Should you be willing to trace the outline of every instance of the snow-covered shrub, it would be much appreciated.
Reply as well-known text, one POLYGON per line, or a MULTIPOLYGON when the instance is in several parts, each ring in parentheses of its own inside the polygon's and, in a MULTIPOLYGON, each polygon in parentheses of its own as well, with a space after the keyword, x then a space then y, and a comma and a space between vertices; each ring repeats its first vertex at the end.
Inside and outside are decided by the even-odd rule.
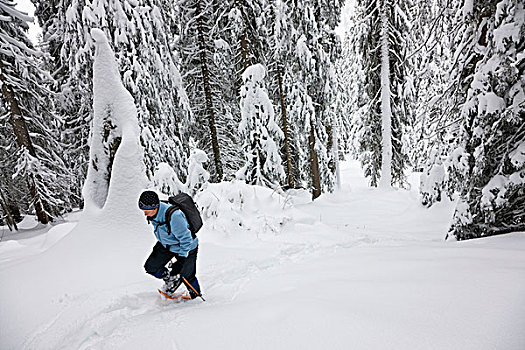
POLYGON ((188 162, 188 175, 185 186, 188 190, 190 195, 194 196, 197 192, 206 187, 210 178, 210 173, 204 168, 203 164, 209 161, 208 157, 204 151, 198 149, 194 149, 191 153, 188 162))
MULTIPOLYGON (((270 233, 277 234, 281 231, 281 226, 290 220, 290 214, 285 210, 293 205, 293 199, 284 194, 262 186, 250 185, 238 180, 213 184, 209 184, 205 190, 197 194, 196 200, 207 229, 231 234, 249 232, 257 234, 270 233)), ((309 198, 308 191, 301 191, 307 194, 309 198)))
POLYGON ((458 146, 451 152, 445 161, 445 165, 446 171, 448 177, 447 186, 447 191, 450 195, 455 191, 461 191, 464 186, 466 186, 468 177, 469 169, 469 155, 462 146, 458 146))
POLYGON ((162 193, 173 195, 177 194, 180 192, 187 192, 187 186, 181 182, 178 177, 175 170, 167 163, 160 163, 156 168, 153 177, 153 187, 162 193))
MULTIPOLYGON (((454 217, 454 221, 452 227, 466 227, 472 223, 472 216, 468 202, 462 198, 458 203, 455 210, 454 217)), ((455 232, 451 229, 449 233, 447 234, 446 239, 449 239, 458 238, 458 230, 455 232)))
POLYGON ((204 168, 203 164, 209 161, 205 152, 198 149, 194 149, 191 154, 188 160, 188 167, 187 169, 188 175, 185 183, 182 183, 179 179, 175 170, 168 163, 160 163, 156 169, 153 177, 152 186, 160 192, 169 195, 175 195, 181 192, 185 192, 193 196, 198 192, 207 186, 210 176, 209 172, 204 168))
POLYGON ((420 191, 422 204, 429 207, 435 203, 441 201, 441 198, 444 187, 445 177, 445 169, 437 149, 432 149, 429 159, 423 172, 420 179, 420 191))

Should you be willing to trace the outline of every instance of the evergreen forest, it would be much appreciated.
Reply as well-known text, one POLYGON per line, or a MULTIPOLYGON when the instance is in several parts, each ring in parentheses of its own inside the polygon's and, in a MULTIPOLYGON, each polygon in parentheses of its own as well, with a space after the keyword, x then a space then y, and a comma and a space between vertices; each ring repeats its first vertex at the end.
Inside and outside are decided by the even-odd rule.
MULTIPOLYGON (((144 171, 152 186, 172 195, 184 184, 191 183, 194 192, 206 182, 240 181, 281 191, 308 189, 313 200, 340 187, 339 161, 357 159, 371 187, 400 191, 408 187, 407 176, 414 171, 421 173, 420 204, 429 207, 447 197, 456 200, 456 207, 447 236, 460 240, 525 230, 525 4, 522 0, 354 0, 347 4, 341 0, 31 0, 36 9, 34 18, 17 9, 15 0, 0 0, 0 223, 14 230, 25 215, 35 215, 43 225, 59 219, 66 213, 84 206, 83 189, 90 161, 89 152, 93 129, 93 58, 96 46, 89 32, 96 27, 104 32, 114 50, 123 85, 132 94, 138 114, 144 171), (42 31, 37 43, 29 39, 27 31, 30 22, 36 22, 42 31), (336 33, 343 16, 348 16, 343 36, 336 33)), ((119 146, 119 139, 109 137, 114 126, 109 115, 99 127, 111 168, 111 160, 119 146)))

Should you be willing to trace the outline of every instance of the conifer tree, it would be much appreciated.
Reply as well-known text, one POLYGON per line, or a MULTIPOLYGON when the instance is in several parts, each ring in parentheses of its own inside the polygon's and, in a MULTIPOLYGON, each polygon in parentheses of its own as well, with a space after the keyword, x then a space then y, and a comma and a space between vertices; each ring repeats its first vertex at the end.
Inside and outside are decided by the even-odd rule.
POLYGON ((290 102, 290 119, 297 129, 293 131, 297 138, 292 142, 294 150, 298 155, 296 159, 296 169, 310 169, 306 176, 300 174, 300 182, 307 183, 312 192, 313 199, 317 198, 323 191, 332 190, 334 185, 334 172, 329 168, 330 158, 334 156, 330 149, 330 137, 333 120, 330 116, 330 106, 333 101, 335 84, 334 64, 339 54, 339 44, 334 29, 340 14, 341 6, 340 2, 315 2, 306 0, 295 3, 290 8, 293 26, 295 30, 293 38, 295 46, 291 75, 290 92, 287 96, 290 102), (304 154, 301 150, 307 148, 309 153, 304 154))
POLYGON ((206 188, 209 180, 210 176, 209 172, 205 170, 204 166, 209 160, 205 152, 201 150, 197 149, 193 149, 190 155, 188 162, 188 177, 186 182, 186 186, 191 196, 195 196, 198 192, 206 188))
POLYGON ((361 110, 365 104, 363 96, 359 92, 359 87, 362 86, 362 80, 365 75, 362 69, 363 64, 360 56, 356 50, 358 43, 356 42, 358 25, 357 27, 355 20, 352 20, 349 28, 343 39, 341 56, 336 63, 336 74, 338 93, 338 98, 336 106, 340 125, 340 150, 343 156, 348 154, 356 159, 359 157, 357 140, 359 139, 358 131, 362 129, 360 125, 362 119, 361 110))
POLYGON ((477 53, 466 69, 471 68, 473 74, 468 77, 468 89, 459 113, 461 125, 457 146, 453 153, 453 166, 457 174, 456 179, 467 179, 461 187, 461 196, 450 231, 458 239, 465 239, 525 229, 525 194, 525 72, 523 36, 525 32, 525 10, 522 2, 515 0, 503 0, 496 3, 483 1, 462 9, 466 21, 472 28, 463 42, 465 47, 477 53))
POLYGON ((224 19, 227 12, 227 3, 219 3, 207 0, 183 0, 178 3, 180 10, 180 33, 176 45, 181 55, 181 71, 183 75, 194 116, 194 120, 192 124, 192 134, 195 138, 196 146, 208 154, 210 161, 208 165, 212 182, 219 182, 224 178, 230 177, 240 166, 240 149, 237 144, 238 136, 236 132, 239 119, 238 108, 239 101, 234 93, 232 81, 234 78, 232 64, 232 46, 225 40, 224 27, 224 19))
POLYGON ((239 127, 240 133, 243 137, 243 149, 246 161, 245 165, 237 172, 236 177, 243 179, 248 183, 273 187, 280 184, 284 178, 284 171, 281 158, 278 151, 278 141, 283 138, 283 133, 274 121, 274 108, 269 98, 264 85, 264 80, 266 76, 266 69, 261 63, 247 67, 243 74, 244 84, 241 89, 241 109, 242 119, 239 127))
POLYGON ((10 207, 15 208, 14 212, 9 213, 9 217, 18 217, 20 209, 27 213, 30 207, 34 208, 39 221, 45 224, 63 213, 70 208, 69 201, 68 176, 61 158, 61 145, 57 142, 60 123, 53 113, 52 97, 48 87, 51 82, 50 75, 40 68, 41 53, 35 50, 24 32, 28 27, 27 22, 33 19, 14 8, 14 4, 8 1, 2 0, 0 4, 0 71, 1 101, 10 125, 2 127, 2 143, 10 149, 9 153, 3 153, 3 164, 11 164, 14 168, 6 169, 4 176, 12 177, 16 181, 2 180, 2 185, 18 186, 16 190, 6 186, 2 191, 3 211, 10 207), (11 138, 7 133, 13 133, 11 138))
POLYGON ((140 142, 140 135, 138 121, 138 112, 131 94, 122 83, 115 56, 103 31, 94 27, 90 32, 96 46, 96 52, 93 65, 94 111, 92 134, 90 145, 90 163, 83 191, 87 212, 95 213, 102 208, 115 206, 122 207, 118 200, 122 198, 122 191, 129 197, 138 196, 146 181, 142 157, 143 151, 140 142))
POLYGON ((175 63, 175 57, 169 44, 167 27, 174 25, 172 18, 164 15, 159 7, 165 4, 155 0, 120 1, 102 1, 95 3, 83 0, 66 1, 62 0, 45 1, 33 0, 37 7, 36 13, 42 26, 44 44, 54 59, 48 63, 55 75, 59 99, 58 110, 66 121, 64 128, 64 140, 72 146, 67 153, 69 167, 78 171, 77 178, 81 179, 77 190, 79 191, 87 170, 89 124, 92 118, 92 57, 94 49, 93 41, 87 33, 94 27, 104 29, 115 52, 124 84, 134 97, 139 114, 141 137, 145 152, 144 160, 148 177, 152 177, 156 165, 162 162, 170 163, 181 178, 186 176, 184 167, 189 151, 188 143, 190 108, 188 99, 182 83, 182 78, 175 63))
POLYGON ((370 1, 358 1, 356 11, 356 20, 363 24, 353 27, 356 31, 355 35, 358 48, 358 57, 363 57, 360 60, 363 66, 364 78, 361 82, 357 94, 364 96, 362 103, 359 136, 359 148, 358 146, 359 159, 363 168, 365 176, 369 178, 371 186, 377 186, 380 178, 381 156, 381 140, 380 136, 381 130, 381 112, 379 99, 380 85, 380 57, 377 53, 379 49, 380 28, 379 23, 379 10, 375 0, 370 1))
POLYGON ((459 130, 457 111, 466 93, 464 83, 465 77, 462 73, 468 65, 463 55, 471 56, 471 50, 461 42, 462 36, 471 30, 462 23, 458 23, 456 14, 461 10, 462 3, 448 2, 444 5, 438 1, 418 1, 414 17, 418 19, 413 35, 416 42, 409 58, 418 78, 414 80, 416 105, 416 115, 413 133, 413 150, 411 158, 415 169, 421 169, 423 173, 420 184, 421 199, 424 205, 431 206, 435 201, 439 201, 444 195, 452 197, 456 190, 453 179, 455 171, 451 171, 452 158, 447 156, 452 154, 459 130), (458 47, 468 48, 462 54, 458 47))
POLYGON ((262 46, 266 38, 259 35, 259 29, 262 23, 262 18, 263 10, 261 0, 230 0, 230 10, 227 17, 229 33, 230 37, 228 41, 232 43, 232 48, 234 52, 234 62, 236 73, 236 85, 239 90, 242 83, 242 73, 251 65, 257 63, 262 63, 262 46))
POLYGON ((293 176, 298 172, 292 168, 294 163, 291 144, 292 140, 290 121, 288 113, 287 94, 290 92, 287 83, 292 81, 290 76, 291 72, 290 68, 292 61, 294 49, 292 44, 293 26, 288 11, 287 1, 277 0, 269 2, 265 9, 265 13, 266 25, 268 29, 268 44, 270 53, 267 58, 269 74, 269 93, 276 108, 276 114, 283 133, 283 146, 281 152, 286 166, 285 167, 287 183, 287 188, 293 188, 297 185, 293 176))
MULTIPOLYGON (((27 186, 24 182, 17 179, 13 179, 14 169, 17 161, 12 156, 11 152, 15 146, 14 134, 10 130, 4 117, 1 122, 0 135, 0 158, 2 166, 0 169, 0 224, 7 224, 10 230, 17 230, 17 223, 23 219, 21 212, 21 208, 24 204, 22 199, 26 197, 26 193, 28 193, 27 186)), ((0 105, 0 112, 4 115, 9 115, 2 102, 0 105)))
POLYGON ((370 177, 372 186, 377 186, 381 177, 386 187, 395 184, 403 186, 405 182, 405 177, 404 173, 408 160, 403 148, 403 139, 404 128, 411 123, 410 111, 406 107, 406 101, 412 98, 405 92, 409 91, 406 86, 406 67, 408 63, 404 58, 406 56, 407 18, 405 8, 389 0, 362 0, 357 2, 358 6, 356 13, 358 19, 362 25, 359 29, 359 53, 362 57, 363 69, 366 76, 360 91, 364 93, 367 100, 363 112, 362 130, 360 132, 360 145, 361 161, 365 172, 365 176, 370 177))

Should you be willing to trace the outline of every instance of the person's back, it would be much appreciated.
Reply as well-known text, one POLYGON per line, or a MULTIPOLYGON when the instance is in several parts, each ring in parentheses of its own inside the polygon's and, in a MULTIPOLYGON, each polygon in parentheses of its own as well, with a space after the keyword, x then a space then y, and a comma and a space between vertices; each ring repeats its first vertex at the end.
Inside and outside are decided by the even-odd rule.
POLYGON ((189 225, 185 215, 180 209, 174 210, 169 219, 165 216, 171 206, 171 204, 160 202, 158 213, 151 221, 154 227, 154 232, 155 236, 164 246, 169 248, 174 253, 179 254, 193 250, 198 246, 198 239, 193 237, 189 228, 189 225), (166 227, 169 220, 170 230, 166 227))

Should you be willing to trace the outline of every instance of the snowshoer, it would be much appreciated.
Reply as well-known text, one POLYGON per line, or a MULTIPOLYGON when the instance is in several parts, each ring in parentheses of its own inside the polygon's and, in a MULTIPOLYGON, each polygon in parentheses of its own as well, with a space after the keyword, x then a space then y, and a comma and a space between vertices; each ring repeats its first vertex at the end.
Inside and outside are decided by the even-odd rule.
POLYGON ((199 283, 196 277, 196 264, 198 249, 198 238, 192 236, 186 216, 182 211, 178 209, 173 212, 169 221, 171 230, 168 230, 166 223, 166 211, 170 208, 171 204, 160 201, 158 195, 153 191, 144 191, 140 196, 138 205, 154 228, 154 234, 158 241, 153 248, 152 252, 146 261, 144 267, 147 273, 165 281, 164 291, 169 294, 173 294, 180 285, 184 283, 192 300, 201 294, 199 283), (166 266, 175 256, 176 262, 170 264, 171 272, 166 266))

